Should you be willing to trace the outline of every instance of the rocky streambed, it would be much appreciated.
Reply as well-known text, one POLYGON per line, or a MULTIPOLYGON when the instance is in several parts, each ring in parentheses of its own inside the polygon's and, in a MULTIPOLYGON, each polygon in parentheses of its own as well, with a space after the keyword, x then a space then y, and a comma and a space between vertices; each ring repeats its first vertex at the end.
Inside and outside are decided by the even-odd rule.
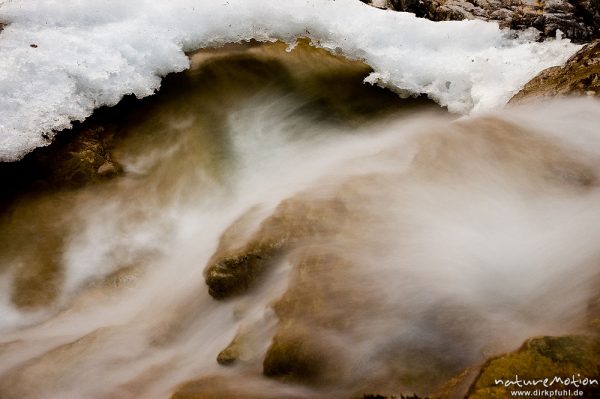
MULTIPOLYGON (((0 398, 76 397, 271 398, 340 398, 420 396, 439 398, 509 398, 514 388, 495 382, 558 376, 594 379, 600 376, 599 308, 597 262, 599 152, 592 136, 598 125, 598 83, 598 41, 587 44, 563 66, 545 70, 510 100, 516 108, 458 121, 426 98, 403 99, 383 89, 361 84, 370 67, 302 44, 289 53, 283 43, 239 45, 191 53, 192 69, 167 78, 157 96, 142 100, 126 99, 115 108, 105 109, 17 163, 0 164, 4 192, 0 220, 1 273, 9 283, 0 302, 13 328, 2 334, 0 350, 0 398), (585 97, 540 105, 541 97, 569 96, 585 97)), ((390 6, 438 20, 478 17, 502 20, 511 27, 533 26, 550 36, 558 29, 579 41, 597 36, 594 2, 578 6, 586 12, 573 12, 575 5, 435 4, 390 2, 390 6)), ((599 394, 597 383, 580 388, 589 398, 599 394)))

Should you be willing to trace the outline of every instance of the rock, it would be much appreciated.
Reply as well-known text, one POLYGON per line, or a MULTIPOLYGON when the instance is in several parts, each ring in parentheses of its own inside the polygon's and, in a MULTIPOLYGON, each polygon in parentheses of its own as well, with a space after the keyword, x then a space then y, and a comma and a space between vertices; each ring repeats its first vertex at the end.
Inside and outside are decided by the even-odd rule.
MULTIPOLYGON (((246 366, 249 365, 258 365, 263 361, 267 342, 266 340, 273 335, 274 328, 277 323, 277 319, 274 312, 268 311, 263 313, 258 317, 243 321, 239 327, 234 337, 224 350, 220 352, 217 357, 217 362, 225 367, 234 363, 246 366)), ((237 309, 235 312, 240 316, 244 314, 247 309, 237 309)))
POLYGON ((11 297, 12 303, 20 309, 33 310, 53 304, 60 291, 60 285, 64 279, 56 257, 49 257, 39 256, 29 263, 27 268, 23 267, 17 270, 11 291, 11 297))
POLYGON ((7 265, 14 264, 18 265, 12 271, 14 280, 9 289, 12 303, 22 309, 32 310, 52 305, 59 294, 63 281, 63 274, 61 266, 62 254, 58 249, 64 245, 66 227, 68 220, 56 211, 70 202, 62 195, 58 195, 54 198, 25 199, 17 206, 6 209, 0 215, 0 264, 7 265))
POLYGON ((480 19, 488 21, 497 21, 502 27, 520 30, 531 28, 535 28, 545 37, 553 37, 559 29, 565 36, 576 42, 585 42, 600 37, 600 1, 596 0, 581 1, 575 0, 549 0, 537 2, 529 2, 525 0, 389 0, 389 7, 395 10, 415 13, 417 16, 437 21, 471 19, 480 19))
MULTIPOLYGON (((461 303, 437 303, 414 317, 436 333, 436 343, 432 347, 412 349, 418 341, 386 329, 373 333, 375 327, 396 319, 403 320, 400 300, 390 304, 384 300, 389 293, 381 289, 385 271, 373 264, 365 274, 365 267, 379 252, 369 253, 369 239, 384 237, 377 228, 384 225, 385 213, 379 214, 377 204, 401 208, 402 194, 395 191, 397 187, 403 187, 410 193, 410 181, 450 187, 456 184, 477 184, 478 179, 488 179, 491 171, 527 195, 534 195, 532 187, 552 188, 568 193, 583 193, 596 183, 595 171, 582 160, 575 159, 558 144, 531 133, 526 127, 491 116, 454 122, 452 135, 442 132, 419 137, 415 145, 415 154, 408 169, 382 175, 376 173, 331 180, 285 200, 271 214, 254 207, 224 233, 207 269, 207 282, 212 295, 221 298, 247 289, 280 258, 292 266, 287 290, 272 306, 280 322, 263 362, 263 374, 281 381, 308 384, 314 386, 345 386, 355 394, 367 392, 394 393, 408 388, 422 394, 463 370, 480 362, 481 351, 465 347, 462 343, 477 341, 479 328, 486 323, 486 318, 461 303), (353 357, 361 344, 368 342, 369 352, 358 357, 353 357), (468 151, 477 148, 477 161, 468 151), (412 361, 410 371, 404 365, 412 361)), ((220 362, 233 362, 238 356, 235 342, 220 355, 220 362)), ((467 390, 472 380, 465 382, 468 375, 457 379, 447 390, 467 390)), ((391 148, 384 159, 394 159, 399 155, 391 148)))
POLYGON ((292 198, 281 203, 275 210, 272 215, 261 222, 256 232, 240 247, 232 247, 236 240, 230 239, 245 221, 244 217, 233 224, 222 236, 217 250, 208 263, 205 273, 205 278, 211 295, 218 299, 224 298, 247 290, 260 275, 264 269, 278 257, 284 254, 294 245, 307 238, 315 238, 335 232, 341 226, 337 225, 345 211, 342 203, 334 201, 322 200, 306 201, 302 199, 292 198))
POLYGON ((406 395, 394 396, 390 396, 375 394, 365 394, 359 399, 429 399, 427 398, 422 398, 416 395, 406 395))
POLYGON ((361 2, 378 8, 385 9, 389 7, 389 3, 388 0, 361 0, 361 2))
POLYGON ((514 104, 537 98, 544 97, 551 97, 569 95, 582 95, 600 97, 600 40, 597 40, 585 46, 568 60, 565 65, 561 66, 548 68, 540 73, 529 82, 508 102, 514 104))
POLYGON ((172 395, 170 399, 295 399, 306 398, 306 396, 301 394, 295 394, 273 382, 264 379, 254 378, 242 375, 224 376, 215 375, 205 377, 185 383, 178 387, 172 395))
POLYGON ((103 177, 112 177, 118 175, 121 170, 120 166, 111 161, 106 160, 99 168, 98 168, 96 172, 98 176, 103 177))
POLYGON ((3 199, 9 203, 19 197, 27 194, 78 188, 87 184, 99 182, 120 175, 123 170, 118 163, 112 160, 110 152, 113 131, 104 127, 86 126, 60 133, 49 146, 38 148, 17 162, 5 163, 0 163, 0 180, 5 188, 5 195, 3 199))
POLYGON ((470 387, 480 372, 480 366, 474 366, 465 369, 442 384, 431 394, 432 398, 441 399, 464 399, 470 387))
POLYGON ((42 150, 32 153, 33 161, 37 165, 36 169, 42 171, 42 177, 51 187, 78 187, 108 177, 116 176, 122 170, 116 163, 112 161, 106 144, 107 133, 103 127, 85 129, 80 132, 75 132, 73 137, 66 138, 64 142, 48 147, 46 152, 42 150))
MULTIPOLYGON (((596 334, 600 333, 600 292, 597 291, 596 295, 595 295, 589 300, 587 308, 587 314, 588 326, 591 331, 595 331, 596 334)), ((600 284, 600 281, 596 281, 595 284, 600 284)))
POLYGON ((14 281, 10 288, 10 296, 13 304, 21 309, 33 310, 53 305, 60 292, 64 278, 62 252, 65 237, 69 234, 73 216, 63 210, 76 206, 76 188, 118 175, 121 171, 120 165, 111 160, 109 149, 110 131, 100 128, 85 127, 72 130, 60 135, 52 145, 37 149, 18 162, 0 164, 0 180, 4 186, 0 201, 0 264, 17 264, 13 271, 14 281))
POLYGON ((238 332, 234 338, 227 347, 220 352, 217 357, 217 362, 222 365, 230 365, 238 360, 243 350, 243 342, 245 338, 244 333, 238 332))
POLYGON ((350 373, 347 366, 351 363, 347 357, 348 349, 341 343, 354 327, 364 322, 375 305, 370 299, 369 290, 362 290, 359 282, 350 275, 352 264, 327 246, 311 246, 303 249, 290 260, 294 265, 288 289, 273 306, 279 322, 275 336, 268 350, 263 363, 263 373, 267 376, 286 381, 299 382, 311 385, 335 384, 348 380, 350 373), (352 313, 342 310, 342 306, 348 309, 353 309, 352 313))
MULTIPOLYGON (((469 390, 467 399, 501 398, 510 397, 512 391, 517 390, 532 391, 536 389, 544 389, 542 385, 518 387, 514 385, 507 387, 496 380, 509 381, 515 381, 518 375, 519 380, 538 380, 546 378, 553 379, 554 377, 584 379, 600 379, 600 341, 599 337, 581 336, 572 336, 552 337, 546 336, 527 340, 520 349, 514 352, 491 359, 483 366, 479 375, 469 390)), ((582 385, 576 389, 584 392, 583 397, 600 397, 600 387, 596 384, 582 385)), ((566 386, 556 382, 550 389, 575 389, 574 385, 566 386)))
POLYGON ((266 354, 263 364, 263 373, 269 377, 273 377, 286 382, 296 382, 314 385, 326 383, 335 379, 339 368, 343 367, 343 362, 336 361, 339 357, 334 349, 318 335, 314 334, 310 329, 297 324, 291 324, 278 332, 266 354))

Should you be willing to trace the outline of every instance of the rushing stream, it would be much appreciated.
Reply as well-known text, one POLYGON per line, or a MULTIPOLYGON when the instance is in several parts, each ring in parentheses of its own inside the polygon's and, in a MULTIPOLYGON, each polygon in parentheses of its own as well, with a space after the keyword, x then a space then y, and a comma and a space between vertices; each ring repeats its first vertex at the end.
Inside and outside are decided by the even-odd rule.
POLYGON ((167 79, 159 93, 113 121, 112 157, 125 169, 117 178, 80 188, 51 191, 15 202, 0 218, 0 398, 168 398, 182 383, 197 380, 183 389, 206 393, 207 398, 351 397, 368 391, 433 393, 444 381, 494 355, 515 349, 529 336, 586 331, 600 280, 598 274, 600 223, 598 176, 600 172, 600 104, 590 100, 565 100, 461 118, 424 99, 401 99, 387 90, 361 84, 370 68, 302 45, 290 53, 284 44, 247 45, 194 53, 191 70, 167 79), (256 268, 240 277, 235 261, 252 258, 256 268))

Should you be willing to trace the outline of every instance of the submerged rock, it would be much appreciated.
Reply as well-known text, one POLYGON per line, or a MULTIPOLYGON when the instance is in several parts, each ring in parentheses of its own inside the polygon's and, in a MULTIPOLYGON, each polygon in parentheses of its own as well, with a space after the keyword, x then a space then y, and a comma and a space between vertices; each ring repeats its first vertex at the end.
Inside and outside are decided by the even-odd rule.
MULTIPOLYGON (((471 387, 467 396, 468 399, 500 398, 511 397, 511 392, 516 390, 531 391, 538 389, 577 389, 584 392, 583 397, 599 397, 600 393, 599 383, 589 383, 593 379, 600 380, 600 341, 597 337, 581 336, 573 336, 551 337, 547 336, 527 340, 520 349, 514 352, 491 359, 484 365, 478 377, 471 387), (538 381, 547 378, 551 381, 556 377, 569 379, 569 383, 563 384, 556 381, 550 388, 545 388, 542 381, 534 386, 518 386, 515 380, 526 381, 538 381), (573 380, 580 380, 579 386, 572 384, 573 380)), ((573 397, 563 395, 562 397, 573 397)))
POLYGON ((305 395, 288 392, 274 388, 274 383, 264 379, 241 376, 230 377, 226 376, 209 376, 185 383, 178 387, 172 395, 170 399, 295 399, 306 398, 305 395))
POLYGON ((61 133, 51 145, 38 148, 18 162, 0 163, 0 181, 3 185, 5 195, 0 198, 0 203, 4 201, 8 204, 17 200, 27 194, 34 194, 79 188, 88 184, 95 183, 120 175, 123 168, 112 158, 111 151, 113 134, 112 129, 89 124, 72 130, 61 133))
POLYGON ((524 86, 522 90, 513 97, 509 102, 513 104, 523 102, 533 98, 562 96, 567 95, 585 95, 589 96, 600 97, 600 40, 597 40, 585 46, 567 61, 565 65, 549 68, 543 71, 524 86))
POLYGON ((80 132, 74 132, 74 135, 58 145, 51 146, 45 151, 41 150, 33 153, 32 158, 37 170, 42 171, 42 178, 44 182, 52 187, 76 187, 108 177, 115 176, 121 172, 121 167, 112 160, 108 147, 108 142, 111 134, 101 127, 86 129, 80 132))

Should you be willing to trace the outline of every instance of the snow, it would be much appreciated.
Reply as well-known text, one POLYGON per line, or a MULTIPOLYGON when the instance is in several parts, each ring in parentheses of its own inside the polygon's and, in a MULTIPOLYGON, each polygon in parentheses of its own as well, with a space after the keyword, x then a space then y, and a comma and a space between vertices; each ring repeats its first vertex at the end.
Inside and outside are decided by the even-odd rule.
POLYGON ((168 2, 152 0, 18 0, 0 1, 0 21, 8 24, 0 34, 0 161, 17 160, 36 147, 47 145, 55 132, 70 127, 72 121, 85 119, 99 106, 116 104, 124 95, 133 94, 138 97, 151 96, 160 86, 161 78, 167 74, 184 70, 190 65, 185 52, 201 48, 252 39, 264 41, 279 40, 292 43, 299 37, 308 37, 314 45, 367 63, 375 70, 365 81, 387 87, 402 95, 424 93, 453 112, 466 114, 501 107, 525 83, 543 69, 564 63, 579 47, 566 40, 553 40, 541 43, 531 40, 511 38, 494 23, 475 21, 432 22, 409 14, 377 9, 354 0, 172 0, 168 2))

